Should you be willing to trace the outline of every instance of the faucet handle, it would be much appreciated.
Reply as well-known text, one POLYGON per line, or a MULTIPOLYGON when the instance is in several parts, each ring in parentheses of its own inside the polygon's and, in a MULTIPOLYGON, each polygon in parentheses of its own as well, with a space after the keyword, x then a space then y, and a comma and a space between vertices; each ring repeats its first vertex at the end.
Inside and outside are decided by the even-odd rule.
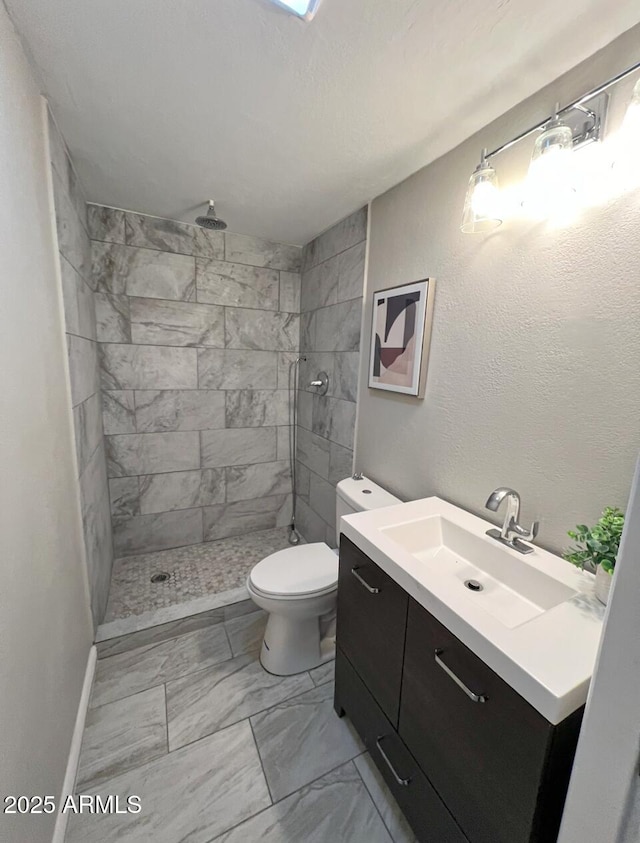
POLYGON ((538 533, 539 529, 539 523, 540 522, 536 521, 532 523, 531 529, 527 532, 519 525, 515 525, 518 533, 518 537, 524 541, 533 541, 536 537, 538 533))

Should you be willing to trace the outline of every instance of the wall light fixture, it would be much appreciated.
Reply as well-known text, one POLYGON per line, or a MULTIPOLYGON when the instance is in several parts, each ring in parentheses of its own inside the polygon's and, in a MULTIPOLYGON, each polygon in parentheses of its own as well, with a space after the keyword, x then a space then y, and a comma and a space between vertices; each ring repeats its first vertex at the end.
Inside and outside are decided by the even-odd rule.
MULTIPOLYGON (((524 205, 538 215, 547 216, 551 213, 565 212, 576 201, 576 188, 573 156, 576 149, 600 141, 603 135, 608 103, 607 89, 640 69, 639 62, 562 108, 557 104, 552 115, 491 151, 482 150, 480 162, 470 179, 465 200, 461 229, 465 233, 482 233, 492 230, 503 221, 497 174, 491 162, 493 158, 533 134, 540 133, 536 139, 525 187, 524 205)), ((635 86, 621 132, 624 137, 628 157, 632 158, 640 176, 640 79, 635 86)))

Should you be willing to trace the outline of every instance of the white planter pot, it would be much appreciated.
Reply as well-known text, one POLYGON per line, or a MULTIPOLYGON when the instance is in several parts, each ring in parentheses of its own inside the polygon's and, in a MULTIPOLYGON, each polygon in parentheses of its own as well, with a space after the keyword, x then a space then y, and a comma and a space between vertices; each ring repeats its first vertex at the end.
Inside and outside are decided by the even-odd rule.
POLYGON ((596 572, 595 587, 595 592, 596 596, 602 603, 606 605, 608 601, 613 575, 606 571, 599 565, 596 572))

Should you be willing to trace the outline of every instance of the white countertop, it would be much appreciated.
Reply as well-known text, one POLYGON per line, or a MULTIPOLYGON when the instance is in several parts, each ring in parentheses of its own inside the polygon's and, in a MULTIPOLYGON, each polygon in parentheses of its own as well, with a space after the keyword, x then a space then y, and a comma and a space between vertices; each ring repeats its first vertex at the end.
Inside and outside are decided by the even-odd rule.
POLYGON ((486 611, 455 580, 438 574, 437 567, 426 565, 384 533, 385 528, 439 515, 493 544, 495 540, 485 535, 485 531, 494 525, 436 497, 432 497, 342 517, 341 531, 419 603, 456 636, 551 723, 557 724, 585 703, 599 647, 605 608, 594 595, 594 575, 583 572, 551 553, 535 546, 534 552, 525 556, 511 549, 498 545, 521 563, 527 564, 570 587, 576 594, 564 602, 513 628, 509 628, 486 611))

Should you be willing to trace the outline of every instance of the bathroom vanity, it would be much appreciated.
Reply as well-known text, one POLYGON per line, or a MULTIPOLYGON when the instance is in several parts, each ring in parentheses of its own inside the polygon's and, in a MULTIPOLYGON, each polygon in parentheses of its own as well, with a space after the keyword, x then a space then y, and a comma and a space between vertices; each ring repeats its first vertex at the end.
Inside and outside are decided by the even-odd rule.
POLYGON ((553 843, 557 837, 591 673, 595 662, 603 614, 593 594, 593 577, 575 570, 555 556, 537 548, 526 560, 484 535, 490 524, 435 497, 344 518, 340 548, 335 707, 338 714, 349 717, 422 843, 553 843))

